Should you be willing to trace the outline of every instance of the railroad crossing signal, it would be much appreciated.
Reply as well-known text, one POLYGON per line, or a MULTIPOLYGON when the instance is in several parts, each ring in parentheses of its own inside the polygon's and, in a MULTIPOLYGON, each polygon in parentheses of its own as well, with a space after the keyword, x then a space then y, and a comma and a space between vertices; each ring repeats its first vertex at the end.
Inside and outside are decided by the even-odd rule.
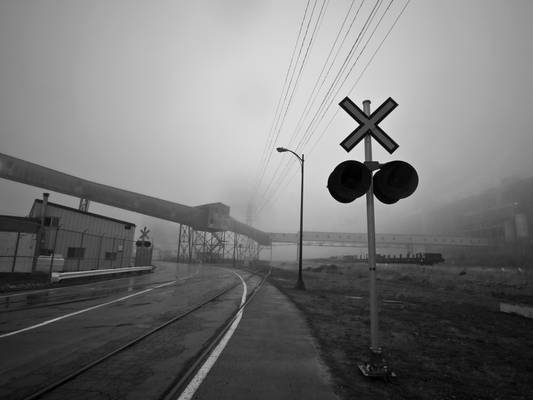
POLYGON ((373 354, 371 363, 358 363, 359 368, 365 376, 378 377, 386 377, 394 375, 388 368, 381 356, 378 333, 378 315, 376 277, 376 249, 374 203, 374 194, 377 199, 386 204, 392 204, 412 194, 418 186, 418 176, 416 170, 408 163, 401 161, 394 161, 383 164, 372 160, 372 153, 371 136, 375 139, 391 154, 400 146, 377 125, 398 105, 392 98, 388 98, 374 113, 370 113, 370 101, 366 99, 363 103, 364 112, 347 97, 338 104, 360 124, 340 145, 349 152, 365 137, 365 163, 349 160, 338 164, 329 177, 327 188, 334 199, 342 203, 349 203, 366 193, 368 248, 370 317, 370 334, 371 344, 370 348, 373 354), (374 175, 371 173, 378 170, 374 175))
POLYGON ((148 227, 144 227, 144 228, 140 230, 141 235, 140 236, 139 240, 144 241, 148 240, 149 238, 148 233, 151 231, 146 228, 148 227))
MULTIPOLYGON (((343 162, 339 164, 329 176, 327 188, 334 199, 342 203, 348 203, 365 194, 374 195, 384 204, 392 204, 403 198, 410 196, 416 189, 418 185, 418 176, 416 170, 408 163, 401 161, 394 161, 383 164, 373 161, 369 156, 364 164, 353 160, 343 162), (379 170, 376 174, 372 175, 373 170, 379 170)), ((362 110, 346 96, 339 104, 342 108, 360 124, 352 133, 341 142, 341 146, 349 153, 362 139, 370 135, 374 138, 391 154, 400 146, 382 130, 378 125, 398 104, 390 97, 384 102, 372 113, 362 110)), ((365 144, 365 154, 371 154, 366 147, 370 145, 370 137, 365 144)))
POLYGON ((350 135, 341 142, 341 146, 348 152, 352 150, 364 137, 370 134, 391 154, 400 146, 382 130, 378 125, 398 104, 390 97, 369 116, 346 96, 339 104, 346 112, 360 124, 350 135))

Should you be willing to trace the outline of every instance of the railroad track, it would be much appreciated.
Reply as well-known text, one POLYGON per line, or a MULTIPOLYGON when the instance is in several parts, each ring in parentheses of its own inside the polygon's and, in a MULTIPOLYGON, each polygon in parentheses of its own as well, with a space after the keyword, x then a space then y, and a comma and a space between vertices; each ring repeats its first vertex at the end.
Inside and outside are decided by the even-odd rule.
POLYGON ((234 314, 224 325, 218 334, 214 336, 201 353, 196 358, 189 368, 183 372, 181 376, 177 377, 173 383, 169 385, 163 394, 159 398, 159 400, 173 400, 178 399, 180 394, 184 393, 191 381, 214 349, 232 327, 237 319, 242 313, 245 308, 253 299, 271 273, 271 267, 268 272, 263 276, 260 282, 246 299, 239 307, 234 314))
MULTIPOLYGON (((149 352, 153 350, 147 342, 157 334, 185 319, 205 309, 208 305, 216 302, 245 282, 250 282, 253 278, 260 280, 249 294, 214 333, 204 342, 199 351, 186 361, 182 370, 173 372, 171 383, 159 389, 159 394, 153 398, 164 399, 176 399, 183 391, 215 347, 229 330, 232 325, 260 289, 270 273, 259 274, 259 271, 245 270, 249 275, 244 278, 240 277, 243 282, 238 282, 225 287, 208 298, 190 307, 182 313, 173 317, 115 349, 96 359, 78 368, 69 374, 58 379, 37 391, 25 397, 24 400, 29 400, 47 398, 66 398, 59 393, 64 387, 70 384, 75 384, 76 380, 83 379, 87 374, 94 373, 98 368, 105 369, 105 364, 117 359, 125 357, 129 358, 128 365, 139 365, 135 361, 136 354, 149 352)), ((180 339, 176 337, 175 341, 180 339)))

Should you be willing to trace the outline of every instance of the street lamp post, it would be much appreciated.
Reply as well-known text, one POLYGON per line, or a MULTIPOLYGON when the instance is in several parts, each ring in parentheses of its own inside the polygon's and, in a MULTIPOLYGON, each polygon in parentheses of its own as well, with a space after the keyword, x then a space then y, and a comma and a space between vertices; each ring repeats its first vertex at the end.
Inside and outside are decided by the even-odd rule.
POLYGON ((305 290, 305 285, 303 281, 302 273, 303 245, 303 198, 304 176, 304 154, 301 155, 301 157, 293 151, 279 146, 276 150, 281 153, 282 152, 289 152, 296 156, 300 162, 301 166, 301 185, 300 208, 300 220, 299 243, 299 248, 298 271, 298 279, 295 287, 296 289, 305 290))

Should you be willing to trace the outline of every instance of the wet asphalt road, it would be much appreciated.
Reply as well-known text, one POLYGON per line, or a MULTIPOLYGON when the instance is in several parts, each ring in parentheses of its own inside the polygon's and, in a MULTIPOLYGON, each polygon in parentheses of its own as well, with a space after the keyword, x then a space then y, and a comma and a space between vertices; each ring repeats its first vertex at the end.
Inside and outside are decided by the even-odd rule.
MULTIPOLYGON (((237 276, 229 270, 220 267, 158 263, 154 273, 91 283, 81 285, 0 296, 0 399, 21 399, 80 366, 101 356, 218 292, 223 288, 240 282, 237 276)), ((164 383, 164 371, 184 365, 232 312, 238 305, 243 288, 237 287, 202 313, 190 319, 170 333, 170 329, 146 345, 139 356, 148 365, 152 363, 157 366, 146 371, 131 375, 132 363, 139 364, 139 359, 118 362, 115 366, 108 364, 106 373, 97 373, 91 378, 85 378, 85 389, 74 389, 83 392, 59 392, 50 398, 82 398, 98 398, 105 394, 101 392, 91 392, 90 388, 108 386, 115 398, 131 397, 127 392, 136 387, 134 393, 146 395, 157 392, 154 388, 164 383), (168 346, 174 346, 170 355, 168 346), (122 386, 116 384, 120 378, 122 386), (155 356, 156 348, 159 355, 155 356)), ((81 387, 82 381, 74 387, 81 387)))

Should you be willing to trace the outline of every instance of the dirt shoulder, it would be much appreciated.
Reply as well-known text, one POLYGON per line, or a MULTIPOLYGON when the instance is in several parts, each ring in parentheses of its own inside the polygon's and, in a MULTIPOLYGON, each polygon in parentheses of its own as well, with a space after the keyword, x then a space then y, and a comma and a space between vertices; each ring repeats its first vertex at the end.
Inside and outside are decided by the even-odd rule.
POLYGON ((369 318, 367 266, 328 265, 303 271, 307 291, 293 290, 296 279, 296 268, 286 269, 274 268, 270 280, 288 296, 305 315, 320 348, 321 354, 333 375, 337 394, 346 399, 529 399, 533 391, 533 320, 518 316, 499 312, 499 302, 518 300, 522 303, 533 305, 533 281, 531 273, 514 273, 477 268, 466 269, 454 267, 425 267, 408 265, 378 266, 379 318, 380 340, 387 363, 397 376, 388 382, 362 377, 356 363, 369 361, 369 318))

